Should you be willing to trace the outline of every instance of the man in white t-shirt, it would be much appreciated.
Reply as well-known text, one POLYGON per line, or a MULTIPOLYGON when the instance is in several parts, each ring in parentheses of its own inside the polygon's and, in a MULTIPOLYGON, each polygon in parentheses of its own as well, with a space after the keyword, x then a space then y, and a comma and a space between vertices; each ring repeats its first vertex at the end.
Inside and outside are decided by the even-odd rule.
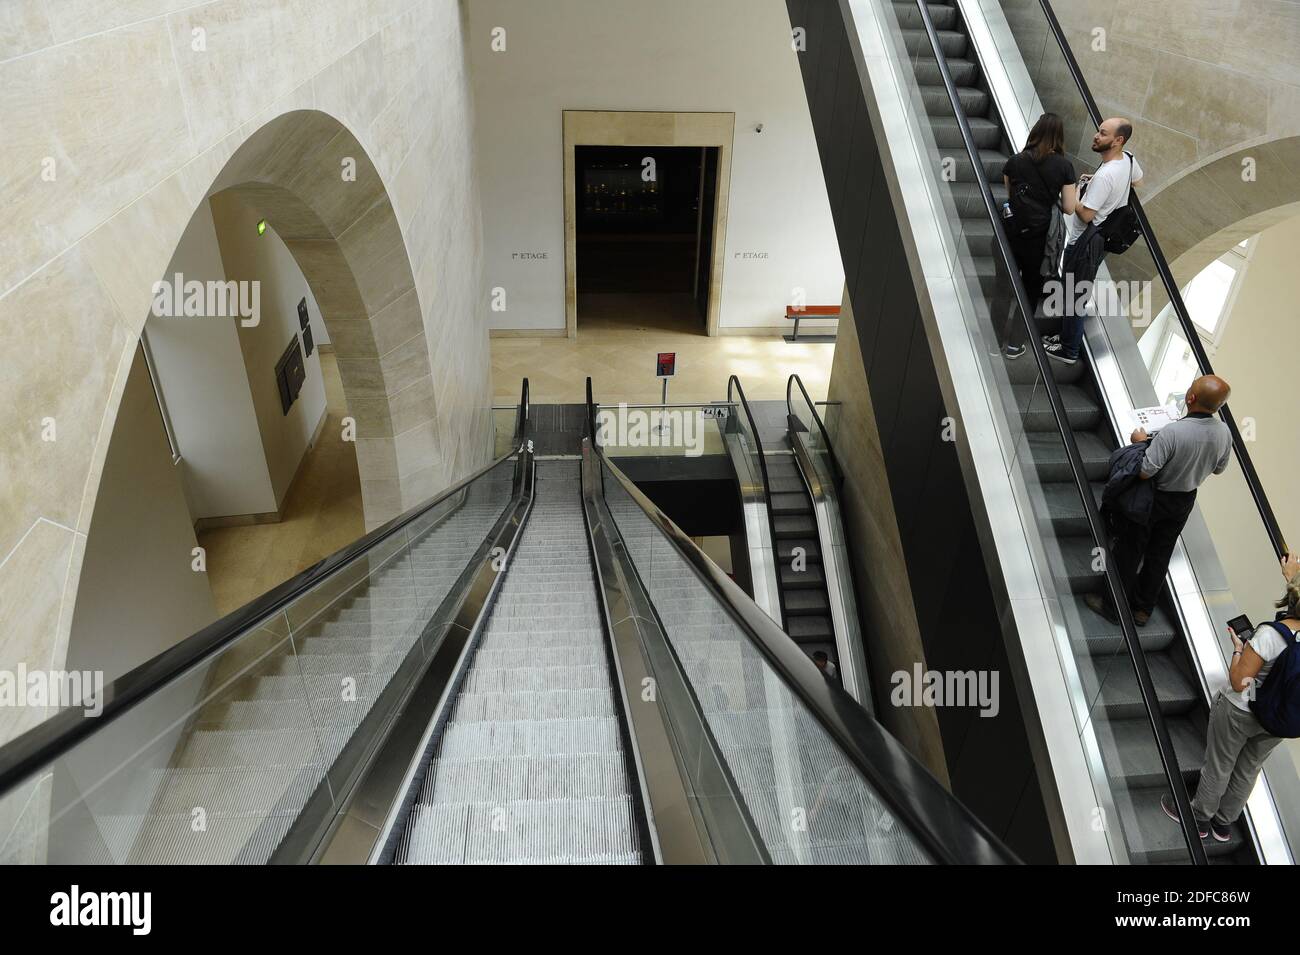
MULTIPOLYGON (((1117 117, 1105 120, 1098 128, 1091 145, 1092 150, 1101 156, 1102 163, 1093 174, 1081 176, 1078 185, 1078 202, 1075 212, 1065 217, 1067 233, 1065 260, 1069 262, 1071 249, 1090 224, 1101 226, 1111 214, 1128 203, 1131 188, 1141 183, 1143 176, 1141 166, 1124 150, 1134 131, 1129 120, 1117 117)), ((1049 356, 1065 364, 1073 364, 1077 360, 1083 337, 1083 316, 1075 313, 1082 309, 1066 308, 1060 335, 1044 337, 1044 345, 1049 356)), ((1073 284, 1066 279, 1063 302, 1074 302, 1079 294, 1077 290, 1082 281, 1093 282, 1096 272, 1094 267, 1087 275, 1075 275, 1073 284)))
MULTIPOLYGON (((1231 841, 1233 824, 1237 821, 1262 769, 1263 762, 1281 740, 1264 729, 1249 706, 1288 643, 1278 627, 1284 627, 1293 638, 1300 629, 1300 560, 1290 554, 1280 562, 1288 586, 1278 605, 1280 612, 1276 623, 1263 623, 1254 628, 1247 643, 1229 630, 1234 647, 1229 670, 1229 687, 1219 691, 1212 706, 1207 733, 1207 746, 1199 785, 1190 803, 1202 839, 1211 832, 1217 842, 1231 841)), ((1168 793, 1160 801, 1165 814, 1176 821, 1180 817, 1168 793)))

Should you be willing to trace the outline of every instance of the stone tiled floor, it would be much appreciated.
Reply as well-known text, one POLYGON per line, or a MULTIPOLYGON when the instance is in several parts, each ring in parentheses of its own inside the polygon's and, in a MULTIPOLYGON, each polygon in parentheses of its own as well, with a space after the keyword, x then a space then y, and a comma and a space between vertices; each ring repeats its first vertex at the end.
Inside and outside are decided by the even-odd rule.
POLYGON ((212 529, 199 533, 199 542, 207 551, 208 574, 218 614, 229 613, 283 581, 362 536, 365 532, 354 443, 341 441, 341 420, 346 414, 346 404, 333 353, 320 354, 326 392, 327 420, 315 447, 309 452, 297 477, 286 496, 283 519, 278 523, 212 529))
POLYGON ((500 337, 492 339, 493 391, 496 404, 511 405, 517 402, 522 377, 529 377, 531 400, 536 403, 582 402, 586 375, 591 375, 597 401, 659 402, 662 384, 654 377, 656 352, 676 351, 679 372, 669 385, 669 402, 701 402, 725 398, 728 375, 737 374, 749 399, 784 399, 787 377, 798 372, 814 400, 825 399, 834 344, 789 344, 779 337, 707 336, 688 296, 633 294, 584 295, 580 299, 577 339, 500 337))

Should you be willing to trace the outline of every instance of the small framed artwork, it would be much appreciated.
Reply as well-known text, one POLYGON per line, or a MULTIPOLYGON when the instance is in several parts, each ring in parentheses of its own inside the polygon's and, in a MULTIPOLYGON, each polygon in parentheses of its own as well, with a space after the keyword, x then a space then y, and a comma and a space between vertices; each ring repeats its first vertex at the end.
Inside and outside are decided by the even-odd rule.
MULTIPOLYGON (((308 329, 309 325, 309 314, 305 296, 303 297, 297 305, 297 309, 300 327, 304 331, 308 329)), ((310 354, 310 347, 307 352, 310 354)))

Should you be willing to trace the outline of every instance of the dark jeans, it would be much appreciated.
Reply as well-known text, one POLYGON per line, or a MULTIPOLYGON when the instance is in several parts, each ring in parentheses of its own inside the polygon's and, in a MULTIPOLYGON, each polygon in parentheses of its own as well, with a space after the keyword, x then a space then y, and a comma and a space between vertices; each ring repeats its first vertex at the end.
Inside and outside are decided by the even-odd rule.
MULTIPOLYGON (((1008 236, 1015 261, 1031 305, 1030 323, 1033 319, 1032 311, 1036 309, 1043 296, 1043 279, 1040 272, 1047 237, 1046 233, 1038 236, 1008 236)), ((1004 271, 999 270, 993 306, 991 310, 999 343, 1009 347, 1018 347, 1024 344, 1026 337, 1026 325, 1017 313, 1014 291, 1010 279, 1004 271)))
POLYGON ((1100 260, 1095 267, 1088 266, 1081 270, 1072 270, 1070 266, 1074 246, 1070 245, 1065 249, 1064 260, 1065 266, 1062 277, 1064 311, 1060 333, 1061 348, 1064 356, 1073 359, 1077 358, 1081 350, 1088 302, 1092 297, 1091 291, 1080 300, 1080 287, 1085 283, 1094 283, 1099 270, 1100 260))
POLYGON ((1156 489, 1150 525, 1143 526, 1116 516, 1114 556, 1133 610, 1153 611, 1164 583, 1173 549, 1195 504, 1196 491, 1170 492, 1156 489))

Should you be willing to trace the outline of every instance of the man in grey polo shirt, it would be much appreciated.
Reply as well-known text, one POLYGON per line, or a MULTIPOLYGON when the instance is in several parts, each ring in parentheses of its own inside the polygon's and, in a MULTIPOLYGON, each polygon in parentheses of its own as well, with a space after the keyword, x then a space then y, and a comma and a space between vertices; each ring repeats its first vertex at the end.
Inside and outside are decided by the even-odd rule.
MULTIPOLYGON (((1154 609, 1163 586, 1172 552, 1194 505, 1197 489, 1211 474, 1223 474, 1231 458, 1232 444, 1230 431, 1216 414, 1229 397, 1230 387, 1225 380, 1213 375, 1196 378, 1186 395, 1186 416, 1160 429, 1146 450, 1140 478, 1154 482, 1155 492, 1150 523, 1144 526, 1127 522, 1115 543, 1115 554, 1137 625, 1144 627, 1154 609)), ((1105 599, 1095 593, 1084 597, 1089 608, 1117 623, 1117 617, 1105 599)), ((1140 427, 1130 437, 1134 444, 1149 439, 1140 427)))

